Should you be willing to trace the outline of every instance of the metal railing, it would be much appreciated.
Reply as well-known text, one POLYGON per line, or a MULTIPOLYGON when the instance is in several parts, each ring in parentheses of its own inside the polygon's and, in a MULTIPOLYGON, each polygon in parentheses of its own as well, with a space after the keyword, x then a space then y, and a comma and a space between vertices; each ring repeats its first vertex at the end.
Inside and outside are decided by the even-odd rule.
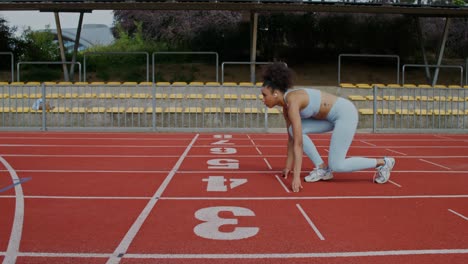
POLYGON ((152 81, 155 82, 155 64, 156 64, 155 60, 155 56, 158 55, 168 55, 166 54, 175 55, 215 55, 215 78, 217 83, 218 81, 218 76, 219 76, 218 72, 219 58, 219 54, 216 52, 154 52, 152 55, 152 81))
POLYGON ((26 64, 31 65, 54 65, 73 64, 77 64, 79 68, 79 81, 81 81, 81 63, 79 62, 60 62, 52 61, 54 62, 48 61, 19 61, 21 62, 17 62, 17 82, 20 82, 20 65, 26 64))
POLYGON ((0 52, 0 55, 10 55, 10 59, 11 73, 11 82, 14 82, 14 54, 11 52, 0 52))
POLYGON ((394 83, 399 84, 400 63, 400 57, 397 55, 391 55, 371 54, 340 54, 338 57, 338 76, 337 78, 338 82, 338 86, 340 86, 341 82, 341 72, 342 62, 341 62, 343 57, 351 57, 370 58, 391 58, 396 59, 396 79, 394 83))
POLYGON ((455 68, 460 69, 460 81, 459 85, 462 86, 463 86, 463 66, 457 65, 436 65, 418 64, 404 64, 402 67, 402 85, 406 84, 405 83, 405 78, 406 68, 411 67, 438 68, 455 68))
POLYGON ((86 77, 87 71, 87 57, 89 57, 89 55, 137 55, 139 54, 146 55, 146 81, 149 82, 149 53, 147 52, 85 52, 84 55, 83 62, 84 66, 83 79, 85 82, 87 79, 87 75, 86 77))

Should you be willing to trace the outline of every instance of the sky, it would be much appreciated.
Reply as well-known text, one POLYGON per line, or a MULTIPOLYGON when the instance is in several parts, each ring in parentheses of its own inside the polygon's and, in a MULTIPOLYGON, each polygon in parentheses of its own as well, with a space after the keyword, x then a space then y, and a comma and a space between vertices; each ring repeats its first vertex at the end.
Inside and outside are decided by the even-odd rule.
MULTIPOLYGON (((53 12, 25 11, 0 11, 0 15, 7 20, 10 27, 17 26, 18 32, 16 33, 21 33, 25 28, 30 27, 34 30, 44 29, 48 24, 52 30, 56 28, 55 17, 53 12)), ((113 10, 96 10, 90 13, 84 13, 83 24, 104 24, 112 27, 113 19, 113 10)), ((78 25, 79 13, 69 13, 63 12, 59 13, 60 19, 61 28, 76 28, 78 25)))

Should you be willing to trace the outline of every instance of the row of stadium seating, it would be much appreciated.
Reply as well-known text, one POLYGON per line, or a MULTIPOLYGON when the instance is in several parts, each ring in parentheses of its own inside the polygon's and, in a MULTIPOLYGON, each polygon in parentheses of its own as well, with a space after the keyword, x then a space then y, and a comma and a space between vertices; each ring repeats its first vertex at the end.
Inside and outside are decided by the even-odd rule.
MULTIPOLYGON (((95 98, 108 99, 146 99, 153 98, 153 94, 149 93, 98 93, 50 93, 46 94, 46 98, 51 99, 91 99, 95 98)), ((240 99, 245 99, 249 100, 262 99, 263 97, 260 93, 259 95, 253 94, 216 94, 212 93, 206 94, 196 94, 192 93, 188 94, 176 93, 156 93, 154 98, 159 99, 221 99, 221 98, 233 100, 240 99)), ((29 98, 34 99, 42 98, 42 94, 38 93, 17 93, 13 94, 7 93, 0 93, 0 98, 21 99, 25 99, 29 98)))
MULTIPOLYGON (((225 107, 222 109, 219 107, 165 107, 164 109, 161 107, 155 107, 155 113, 222 113, 243 114, 241 113, 250 114, 261 114, 267 112, 270 114, 281 114, 281 112, 278 108, 264 109, 266 108, 248 107, 243 108, 233 107, 225 107)), ((153 107, 77 107, 57 107, 50 111, 50 113, 74 113, 78 114, 89 113, 130 113, 141 114, 145 113, 150 114, 153 112, 153 107)), ((43 110, 34 110, 29 107, 10 107, 0 106, 0 113, 36 113, 41 114, 43 110)))
POLYGON ((398 84, 371 84, 359 83, 355 84, 349 83, 341 83, 340 86, 342 88, 355 88, 368 89, 372 89, 374 86, 392 88, 468 88, 468 85, 461 86, 459 85, 435 85, 434 87, 430 85, 424 84, 406 84, 402 85, 398 84))
MULTIPOLYGON (((240 83, 232 82, 225 82, 221 84, 220 82, 164 82, 156 82, 155 85, 158 86, 222 86, 234 86, 251 87, 255 86, 259 87, 263 84, 260 82, 255 83, 249 82, 238 82, 240 83)), ((69 86, 74 85, 81 86, 85 86, 89 85, 94 86, 103 86, 101 85, 110 86, 152 86, 153 82, 102 82, 44 82, 45 85, 50 86, 69 86)), ((0 82, 0 86, 9 86, 7 85, 15 86, 25 86, 23 85, 32 86, 38 86, 42 84, 41 82, 0 82)))
MULTIPOLYGON (((391 96, 377 96, 377 100, 380 101, 442 101, 461 102, 468 101, 468 96, 464 98, 463 97, 453 96, 410 96, 406 95, 402 96, 393 96, 389 95, 391 96)), ((348 98, 352 101, 371 101, 375 100, 373 95, 362 96, 364 95, 349 95, 348 98)))
MULTIPOLYGON (((267 111, 270 114, 280 114, 283 112, 277 108, 266 109, 264 108, 250 107, 241 108, 235 107, 224 107, 223 109, 219 107, 165 107, 164 109, 161 107, 155 107, 155 113, 185 113, 189 114, 204 113, 237 114, 263 114, 267 111)), ((137 114, 149 114, 153 113, 153 107, 70 107, 57 107, 49 112, 51 113, 68 113, 79 114, 92 113, 137 114)), ((377 114, 382 115, 468 115, 468 109, 464 111, 460 109, 394 109, 377 109, 377 114)), ((4 107, 0 106, 0 113, 34 113, 41 114, 43 110, 33 110, 29 107, 4 107)), ((372 115, 374 112, 372 108, 360 108, 359 113, 363 115, 372 115)))

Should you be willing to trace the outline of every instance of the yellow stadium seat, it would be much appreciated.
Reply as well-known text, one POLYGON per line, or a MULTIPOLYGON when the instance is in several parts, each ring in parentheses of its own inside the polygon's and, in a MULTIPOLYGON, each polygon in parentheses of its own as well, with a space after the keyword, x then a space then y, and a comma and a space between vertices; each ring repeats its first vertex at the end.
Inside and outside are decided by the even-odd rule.
POLYGON ((142 86, 152 86, 153 83, 151 82, 140 82, 139 85, 142 86))
POLYGON ((269 114, 281 114, 282 112, 277 108, 264 108, 263 107, 262 112, 265 113, 265 111, 269 114))
MULTIPOLYGON (((49 112, 56 113, 66 113, 70 112, 70 109, 68 107, 64 107, 58 106, 60 107, 56 107, 52 110, 49 112)), ((42 112, 42 110, 38 110, 37 112, 42 112)))
POLYGON ((401 115, 413 115, 414 113, 414 111, 413 110, 403 109, 396 109, 395 112, 396 114, 401 115))
POLYGON ((87 108, 85 107, 72 107, 71 110, 72 113, 85 113, 87 112, 87 108))
POLYGON ((183 108, 181 107, 174 107, 170 106, 172 107, 166 107, 164 110, 165 113, 181 113, 183 112, 183 108))
POLYGON ((206 82, 205 85, 208 86, 220 86, 220 83, 218 82, 206 82))
POLYGON ((141 113, 145 112, 145 108, 143 107, 130 107, 126 109, 126 113, 141 113))
POLYGON ((237 86, 237 83, 233 82, 225 82, 221 84, 224 86, 237 86))
POLYGON ((236 107, 225 107, 224 109, 224 113, 240 113, 240 109, 236 107))
MULTIPOLYGON (((87 82, 75 82, 74 85, 82 86, 86 85, 89 85, 89 83, 87 82)), ((69 85, 69 82, 58 82, 60 83, 58 84, 69 85)))
POLYGON ((386 87, 389 88, 401 88, 404 87, 399 84, 387 84, 386 87))
POLYGON ((225 94, 224 97, 224 99, 233 100, 239 99, 238 98, 237 94, 225 94))
MULTIPOLYGON (((370 101, 373 101, 374 100, 374 96, 373 95, 372 95, 365 96, 366 99, 370 101)), ((377 96, 377 100, 380 101, 384 99, 380 96, 377 96)))
POLYGON ((123 82, 122 85, 131 86, 135 86, 139 84, 137 82, 133 82, 127 81, 128 82, 123 82))
POLYGON ((2 82, 4 81, 0 82, 0 86, 10 85, 9 84, 9 82, 2 82))
POLYGON ((424 84, 420 84, 416 86, 418 87, 416 88, 432 88, 432 86, 430 85, 424 84))
POLYGON ((8 98, 11 96, 9 94, 5 93, 0 93, 0 98, 8 98))
POLYGON ((15 94, 10 94, 10 96, 9 97, 13 99, 15 99, 28 98, 28 94, 24 93, 17 93, 15 94))
POLYGON ((95 93, 81 93, 83 94, 79 94, 78 97, 79 98, 87 98, 85 99, 97 98, 97 94, 95 93))
POLYGON ((255 86, 260 87, 264 86, 263 85, 263 82, 257 82, 256 81, 255 86))
POLYGON ((413 112, 415 112, 415 114, 420 115, 431 115, 433 114, 433 110, 429 109, 417 109, 413 112))
POLYGON ((56 84, 60 85, 73 85, 73 83, 69 81, 61 81, 56 84))
POLYGON ((221 112, 221 108, 217 107, 207 107, 204 109, 204 113, 219 113, 221 112))
POLYGON ((156 99, 164 99, 168 97, 168 95, 164 93, 156 93, 155 96, 156 99))
POLYGON ((26 113, 30 112, 30 107, 17 107, 15 110, 16 113, 26 113))
MULTIPOLYGON (((155 113, 161 113, 163 112, 162 107, 155 107, 155 113)), ((147 107, 145 111, 147 113, 153 113, 153 107, 147 107)))
POLYGON ((373 113, 373 109, 367 108, 362 108, 358 110, 360 114, 365 115, 372 115, 373 113))
POLYGON ((96 97, 103 99, 109 99, 114 98, 114 94, 110 93, 101 93, 96 97))
POLYGON ((445 85, 435 85, 434 88, 449 88, 445 85))
POLYGON ((70 99, 73 98, 78 98, 78 93, 65 93, 63 97, 64 98, 70 99))
POLYGON ((121 99, 126 99, 131 98, 132 95, 129 93, 120 93, 115 97, 121 99))
POLYGON ((240 81, 239 86, 246 87, 251 87, 255 86, 255 84, 251 82, 241 82, 240 81))
POLYGON ((0 112, 4 113, 13 112, 16 110, 12 107, 2 106, 0 104, 0 112))
POLYGON ((348 98, 353 101, 364 101, 367 99, 364 96, 360 95, 349 95, 348 98))
POLYGON ((182 99, 184 98, 184 94, 179 93, 177 94, 169 94, 169 99, 182 99))
POLYGON ((106 108, 104 107, 92 107, 87 110, 91 113, 102 113, 106 112, 106 108))
POLYGON ((371 89, 372 87, 371 85, 363 83, 358 83, 355 85, 358 89, 359 88, 371 89))
POLYGON ((188 85, 187 82, 173 82, 172 85, 175 86, 187 86, 188 85))
POLYGON ((395 111, 394 111, 390 109, 377 109, 377 113, 380 114, 392 115, 395 114, 395 111))
POLYGON ((124 113, 125 111, 125 107, 109 107, 106 111, 106 112, 111 113, 124 113))
POLYGON ((184 113, 190 113, 188 114, 197 113, 202 113, 203 111, 201 107, 187 107, 184 109, 184 113))
MULTIPOLYGON (((90 84, 91 83, 85 82, 75 82, 74 85, 81 86, 85 86, 90 84)), ((102 85, 105 83, 103 82, 92 82, 91 84, 94 85, 102 85)))
POLYGON ((26 83, 22 82, 12 82, 11 85, 16 86, 24 85, 26 83))
POLYGON ((241 99, 257 99, 257 95, 253 94, 242 94, 241 97, 241 99))
POLYGON ((462 86, 458 85, 448 85, 448 88, 452 88, 457 89, 458 88, 462 88, 462 86))
POLYGON ((189 85, 192 86, 202 86, 205 84, 202 82, 190 82, 189 85))
POLYGON ((221 97, 221 95, 217 94, 207 94, 203 97, 206 99, 220 99, 221 97))
POLYGON ((203 97, 203 95, 201 94, 188 94, 186 98, 191 99, 202 99, 203 97))
POLYGON ((340 87, 343 88, 355 88, 357 87, 353 84, 349 83, 340 83, 340 87))
POLYGON ((142 99, 151 98, 151 94, 147 93, 134 93, 136 94, 132 94, 131 97, 137 99, 142 99))
POLYGON ((446 111, 443 109, 435 109, 431 111, 433 112, 432 113, 435 115, 449 115, 450 113, 450 111, 446 111))
POLYGON ((401 98, 391 95, 393 96, 383 96, 383 99, 387 101, 396 101, 400 99, 401 98))
POLYGON ((402 97, 401 95, 400 100, 407 101, 413 101, 417 99, 413 96, 409 96, 405 95, 403 96, 402 97))
POLYGON ((243 109, 243 113, 254 114, 260 113, 260 110, 258 108, 254 107, 247 107, 243 109))

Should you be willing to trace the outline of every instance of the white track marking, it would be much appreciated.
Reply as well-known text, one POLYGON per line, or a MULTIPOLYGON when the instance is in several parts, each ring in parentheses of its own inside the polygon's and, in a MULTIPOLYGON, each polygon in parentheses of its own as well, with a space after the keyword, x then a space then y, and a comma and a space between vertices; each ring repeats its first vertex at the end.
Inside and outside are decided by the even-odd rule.
POLYGON ((3 156, 8 157, 6 156, 15 157, 68 157, 66 158, 70 157, 77 158, 75 157, 84 158, 88 158, 90 157, 95 158, 99 157, 100 158, 164 158, 168 157, 169 158, 173 158, 180 157, 180 155, 106 155, 96 154, 98 155, 90 154, 83 155, 69 154, 0 154, 3 156))
POLYGON ((405 156, 406 156, 408 155, 402 152, 396 151, 388 148, 385 150, 392 152, 405 156))
POLYGON ((257 152, 261 155, 264 155, 262 153, 256 145, 254 141, 250 136, 251 135, 247 135, 247 136, 255 148, 257 152))
POLYGON ((287 193, 290 193, 290 190, 289 189, 280 178, 280 176, 276 175, 275 176, 276 178, 281 185, 287 193))
POLYGON ((371 146, 375 147, 378 145, 373 144, 363 140, 359 140, 362 142, 371 146))
POLYGON ((312 221, 308 216, 301 206, 298 204, 296 204, 296 206, 302 214, 314 231, 316 233, 320 240, 325 240, 325 239, 321 233, 312 221))
POLYGON ((449 209, 447 210, 454 214, 462 218, 463 219, 468 221, 468 217, 465 216, 451 209, 449 209))
POLYGON ((158 200, 161 195, 167 187, 169 183, 172 179, 185 158, 195 142, 199 136, 199 134, 196 134, 179 159, 165 179, 161 185, 154 194, 143 210, 140 214, 118 246, 115 250, 113 255, 108 259, 107 263, 111 264, 119 263, 121 258, 119 255, 125 253, 143 224, 146 219, 154 207, 158 200))
POLYGON ((451 168, 445 166, 432 162, 428 161, 424 159, 418 159, 420 160, 427 163, 443 168, 448 169, 446 170, 451 170, 451 168))
MULTIPOLYGON (((468 249, 421 249, 419 250, 398 250, 376 251, 360 251, 338 252, 323 252, 289 253, 274 253, 252 254, 127 254, 122 257, 126 259, 274 259, 307 258, 313 258, 356 257, 379 256, 394 256, 417 255, 435 255, 458 254, 468 254, 468 249)), ((108 258, 113 254, 105 253, 58 253, 36 252, 22 252, 17 255, 23 257, 40 257, 85 258, 108 258)), ((0 256, 4 253, 0 252, 0 256)))
POLYGON ((391 180, 389 180, 390 183, 400 188, 402 187, 402 186, 395 182, 391 180))
MULTIPOLYGON (((22 188, 21 184, 14 185, 15 192, 15 196, 16 200, 14 218, 10 238, 3 262, 4 264, 8 264, 15 263, 18 255, 22 232, 24 217, 24 197, 22 188)), ((0 162, 7 168, 14 183, 20 181, 20 180, 16 172, 11 166, 4 158, 0 156, 0 162)))
MULTIPOLYGON (((276 197, 160 197, 159 200, 343 200, 350 199, 350 200, 359 199, 427 199, 468 198, 468 194, 466 195, 437 195, 395 196, 336 196, 294 197, 289 196, 283 197, 280 196, 276 197)), ((121 197, 105 196, 101 197, 97 196, 37 196, 24 196, 25 199, 86 199, 93 200, 91 199, 102 200, 148 200, 153 197, 121 197)), ((15 198, 15 196, 9 195, 0 195, 0 199, 10 199, 15 198)))
POLYGON ((266 164, 271 171, 272 168, 270 164, 266 158, 263 158, 266 164))

